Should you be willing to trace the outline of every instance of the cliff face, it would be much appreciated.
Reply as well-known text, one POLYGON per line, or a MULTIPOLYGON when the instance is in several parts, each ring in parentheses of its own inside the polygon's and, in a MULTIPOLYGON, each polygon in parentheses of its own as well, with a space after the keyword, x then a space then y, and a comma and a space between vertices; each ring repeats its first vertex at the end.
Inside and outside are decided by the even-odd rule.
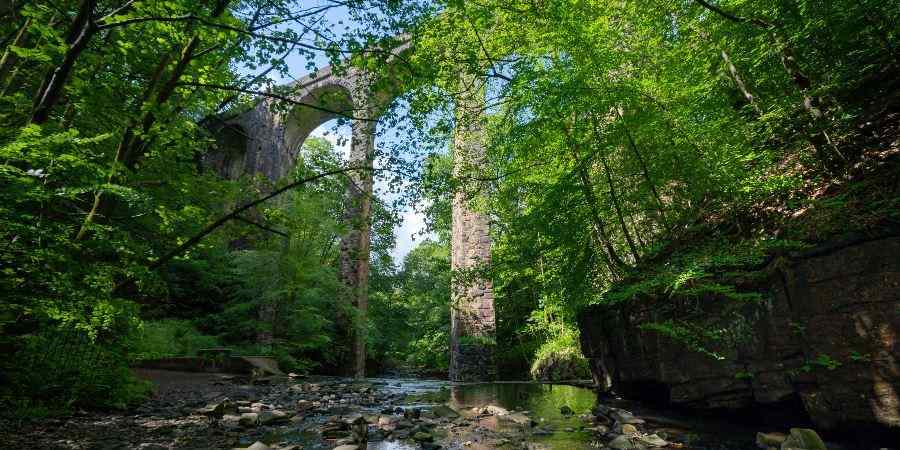
POLYGON ((773 260, 750 289, 763 293, 763 300, 737 305, 732 301, 712 297, 684 298, 664 296, 641 298, 611 306, 597 305, 586 308, 579 317, 583 350, 596 380, 627 396, 653 396, 677 405, 705 409, 717 408, 734 409, 764 406, 775 410, 781 402, 800 401, 814 423, 823 429, 872 424, 900 430, 900 347, 896 341, 900 326, 900 236, 827 247, 802 254, 773 260), (691 317, 707 317, 711 332, 716 326, 745 337, 739 340, 719 343, 715 356, 694 350, 682 339, 676 340, 641 325, 691 317))

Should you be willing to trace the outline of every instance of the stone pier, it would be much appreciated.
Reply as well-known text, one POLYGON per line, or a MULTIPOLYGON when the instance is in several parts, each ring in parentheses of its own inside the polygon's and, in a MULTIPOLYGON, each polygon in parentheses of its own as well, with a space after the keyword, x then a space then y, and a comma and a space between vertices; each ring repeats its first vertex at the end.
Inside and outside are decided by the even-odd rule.
POLYGON ((496 324, 492 281, 482 272, 489 268, 491 260, 491 241, 488 215, 482 211, 485 205, 479 204, 485 194, 477 180, 484 163, 483 127, 481 109, 484 103, 481 89, 457 100, 457 122, 453 144, 454 174, 461 187, 454 195, 452 208, 451 267, 453 273, 451 315, 450 380, 455 381, 475 381, 490 380, 496 378, 495 347, 495 332, 496 324))

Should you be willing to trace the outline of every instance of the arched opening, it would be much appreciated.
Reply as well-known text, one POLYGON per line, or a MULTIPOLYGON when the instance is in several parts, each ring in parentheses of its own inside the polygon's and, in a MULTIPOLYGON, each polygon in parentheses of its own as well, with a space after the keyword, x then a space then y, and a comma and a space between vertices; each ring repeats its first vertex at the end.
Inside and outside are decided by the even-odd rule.
POLYGON ((319 129, 328 122, 336 123, 336 119, 349 119, 355 116, 356 110, 350 90, 345 86, 335 83, 327 83, 319 82, 313 84, 308 90, 300 95, 297 102, 302 104, 296 106, 286 115, 284 125, 285 133, 284 142, 291 154, 295 156, 304 142, 314 130, 319 129))

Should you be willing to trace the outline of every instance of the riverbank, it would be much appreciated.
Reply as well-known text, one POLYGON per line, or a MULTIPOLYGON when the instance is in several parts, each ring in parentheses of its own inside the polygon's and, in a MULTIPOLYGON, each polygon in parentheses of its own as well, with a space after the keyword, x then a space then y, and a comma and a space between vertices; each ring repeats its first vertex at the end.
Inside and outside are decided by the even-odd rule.
POLYGON ((698 419, 643 409, 637 415, 631 403, 609 398, 599 403, 593 390, 569 385, 537 383, 477 383, 453 385, 445 381, 412 379, 274 378, 252 378, 233 375, 142 370, 137 373, 155 384, 155 394, 146 403, 129 411, 109 412, 79 411, 67 418, 17 420, 3 419, 0 439, 6 448, 87 449, 196 449, 227 448, 282 449, 373 449, 377 450, 530 448, 558 450, 592 448, 640 449, 653 447, 738 449, 753 448, 757 430, 710 418, 698 419))

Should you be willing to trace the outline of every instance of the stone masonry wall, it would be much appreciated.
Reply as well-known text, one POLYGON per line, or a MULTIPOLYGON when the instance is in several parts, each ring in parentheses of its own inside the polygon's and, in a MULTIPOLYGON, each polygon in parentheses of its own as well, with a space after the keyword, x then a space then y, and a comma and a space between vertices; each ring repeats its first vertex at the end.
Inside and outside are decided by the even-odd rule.
POLYGON ((457 100, 458 117, 456 133, 454 137, 454 176, 470 189, 461 189, 454 195, 452 211, 451 264, 454 275, 451 312, 451 347, 450 378, 454 381, 478 381, 494 379, 496 375, 496 364, 494 356, 496 319, 495 318, 493 288, 491 280, 479 274, 478 270, 489 266, 491 261, 491 245, 489 217, 473 205, 481 194, 478 183, 468 182, 473 176, 478 174, 484 159, 483 133, 479 106, 483 103, 476 98, 457 100))
POLYGON ((583 348, 598 382, 611 381, 613 389, 627 395, 652 392, 656 399, 694 408, 752 409, 774 413, 784 406, 801 404, 818 427, 850 429, 865 425, 900 431, 900 346, 896 340, 900 327, 900 236, 829 246, 801 255, 776 259, 764 272, 770 274, 759 290, 768 294, 764 303, 733 309, 725 299, 641 298, 623 305, 589 307, 579 316, 583 348), (650 330, 640 329, 640 324, 678 318, 690 314, 718 321, 720 327, 745 327, 749 339, 722 353, 729 356, 718 360, 650 330))

